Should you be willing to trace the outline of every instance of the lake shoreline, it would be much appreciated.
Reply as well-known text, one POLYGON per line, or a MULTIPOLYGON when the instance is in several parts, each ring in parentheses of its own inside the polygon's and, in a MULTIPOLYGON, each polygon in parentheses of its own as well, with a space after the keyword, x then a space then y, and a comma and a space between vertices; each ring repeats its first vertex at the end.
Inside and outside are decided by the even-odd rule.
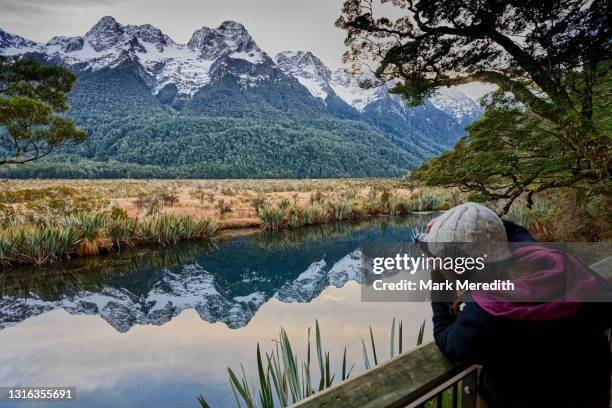
POLYGON ((156 244, 164 247, 187 241, 206 239, 243 230, 279 231, 342 221, 355 221, 384 216, 396 217, 422 211, 436 211, 448 209, 463 202, 466 198, 464 194, 452 189, 430 188, 408 185, 405 179, 331 179, 326 180, 33 180, 20 183, 4 181, 4 190, 0 192, 0 267, 22 265, 41 266, 71 261, 75 257, 104 255, 126 247, 156 244))
MULTIPOLYGON (((80 254, 76 252, 71 253, 67 253, 51 262, 38 264, 25 262, 15 263, 0 263, 0 271, 1 273, 23 269, 24 270, 33 268, 38 269, 42 269, 51 268, 59 266, 68 266, 77 260, 85 260, 88 258, 99 258, 103 259, 126 251, 137 250, 151 250, 170 249, 177 246, 187 244, 196 244, 206 241, 224 240, 239 237, 250 236, 262 233, 267 234, 282 233, 291 231, 295 231, 295 228, 287 228, 267 231, 260 228, 261 222, 256 227, 250 226, 227 226, 218 228, 212 235, 198 238, 188 239, 181 239, 169 244, 163 244, 147 241, 142 241, 132 245, 127 245, 123 246, 119 245, 106 248, 96 253, 86 254, 80 254)), ((339 221, 334 219, 324 222, 306 225, 296 228, 298 229, 343 223, 349 225, 355 225, 365 222, 382 222, 386 220, 392 222, 404 219, 412 215, 417 216, 427 215, 437 211, 415 211, 406 214, 393 216, 388 214, 382 214, 348 219, 339 221)))

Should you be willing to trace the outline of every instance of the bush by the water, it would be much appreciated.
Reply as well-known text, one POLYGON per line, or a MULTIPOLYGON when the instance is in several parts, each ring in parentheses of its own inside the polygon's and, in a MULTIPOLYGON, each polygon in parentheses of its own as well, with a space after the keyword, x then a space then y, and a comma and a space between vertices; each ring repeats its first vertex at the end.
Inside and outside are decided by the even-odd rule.
POLYGON ((398 216, 405 215, 415 211, 437 211, 449 209, 463 202, 463 198, 453 191, 429 190, 422 191, 416 188, 410 195, 391 194, 388 190, 377 191, 373 189, 366 195, 359 195, 355 192, 347 191, 333 198, 327 197, 323 198, 319 191, 319 198, 311 199, 309 203, 302 205, 283 200, 273 205, 260 198, 253 200, 252 204, 261 222, 261 229, 268 231, 276 231, 284 229, 291 229, 303 226, 338 221, 359 220, 375 216, 385 215, 398 216))
POLYGON ((141 219, 130 218, 121 216, 115 217, 100 213, 84 213, 62 218, 48 224, 38 225, 14 226, 0 231, 0 265, 13 265, 24 264, 45 265, 54 263, 74 255, 94 255, 127 246, 133 246, 138 243, 147 243, 165 245, 175 244, 179 241, 201 239, 212 236, 217 229, 217 222, 207 218, 199 219, 189 216, 181 216, 165 214, 145 217, 141 219))

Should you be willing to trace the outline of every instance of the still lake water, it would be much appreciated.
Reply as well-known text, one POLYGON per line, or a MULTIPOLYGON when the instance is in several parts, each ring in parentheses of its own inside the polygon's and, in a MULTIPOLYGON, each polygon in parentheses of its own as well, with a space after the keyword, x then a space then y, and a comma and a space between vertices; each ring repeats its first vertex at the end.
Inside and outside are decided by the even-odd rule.
MULTIPOLYGON (((0 386, 76 386, 76 400, 68 403, 0 403, 0 407, 196 407, 196 396, 202 393, 213 407, 234 407, 225 367, 239 368, 242 362, 249 377, 256 378, 255 353, 257 342, 270 351, 282 325, 286 329, 300 360, 305 356, 307 328, 319 320, 324 348, 330 351, 332 363, 339 365, 346 345, 348 359, 358 371, 362 370, 361 338, 368 340, 370 324, 381 354, 388 354, 388 339, 392 318, 403 319, 405 349, 415 344, 419 325, 432 314, 427 303, 365 303, 360 300, 359 270, 360 248, 366 242, 405 242, 410 240, 411 226, 423 227, 431 215, 414 215, 400 220, 383 219, 356 224, 335 224, 282 233, 260 233, 220 238, 212 242, 180 245, 170 249, 135 249, 112 256, 78 260, 60 268, 1 272, 0 280, 0 386)), ((430 339, 431 325, 428 320, 427 335, 430 339)))

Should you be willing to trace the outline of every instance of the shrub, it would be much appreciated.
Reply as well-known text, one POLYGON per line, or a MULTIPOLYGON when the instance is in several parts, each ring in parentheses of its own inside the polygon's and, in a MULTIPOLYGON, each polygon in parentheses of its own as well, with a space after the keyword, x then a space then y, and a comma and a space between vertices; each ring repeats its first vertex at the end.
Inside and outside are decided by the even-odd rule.
POLYGON ((269 202, 267 198, 263 193, 259 193, 251 202, 252 205, 258 215, 261 208, 269 205, 269 202))
POLYGON ((319 203, 322 201, 323 196, 321 192, 322 191, 317 190, 315 194, 311 193, 310 198, 310 204, 319 203))
POLYGON ((420 196, 420 197, 416 199, 415 206, 416 210, 421 211, 432 211, 440 209, 440 203, 437 197, 432 191, 427 191, 420 196))
POLYGON ((278 202, 278 207, 282 210, 286 210, 289 206, 290 205, 290 201, 289 200, 285 198, 285 199, 280 200, 279 204, 278 202))
POLYGON ((54 262, 65 254, 70 253, 76 245, 80 242, 79 233, 74 227, 70 226, 58 227, 44 226, 42 227, 29 227, 21 228, 17 231, 9 235, 13 239, 12 254, 10 257, 21 263, 28 263, 38 265, 38 266, 54 262))
POLYGON ((386 207, 379 197, 375 194, 372 196, 369 195, 363 205, 364 210, 367 214, 372 215, 377 215, 385 213, 386 207))
POLYGON ((196 236, 200 238, 206 238, 211 236, 218 230, 218 225, 216 221, 208 218, 204 218, 197 221, 196 228, 196 236))
POLYGON ((303 215, 303 211, 299 208, 295 206, 293 206, 289 208, 288 215, 288 226, 291 228, 296 228, 301 227, 305 225, 305 221, 303 215))
POLYGON ((133 246, 137 238, 138 227, 138 223, 137 219, 129 218, 113 218, 109 223, 107 227, 107 232, 114 245, 118 247, 127 246, 133 246))
POLYGON ((333 204, 334 213, 334 217, 337 221, 341 221, 350 219, 352 215, 353 211, 353 206, 350 202, 345 200, 341 200, 333 204))
POLYGON ((389 199, 389 215, 396 216, 408 214, 410 212, 414 211, 414 202, 410 199, 406 197, 395 196, 389 199))
POLYGON ((96 255, 104 250, 108 250, 112 247, 113 243, 112 239, 107 235, 106 230, 110 220, 104 214, 95 213, 93 214, 78 214, 68 218, 64 222, 65 226, 69 228, 73 228, 79 233, 80 242, 75 251, 80 255, 96 255))
POLYGON ((111 208, 111 212, 110 214, 111 218, 116 219, 127 219, 128 215, 127 211, 121 208, 114 206, 111 208))
POLYGON ((259 215, 262 222, 260 227, 264 230, 269 231, 277 231, 283 228, 284 224, 284 211, 280 208, 267 205, 260 208, 259 215))

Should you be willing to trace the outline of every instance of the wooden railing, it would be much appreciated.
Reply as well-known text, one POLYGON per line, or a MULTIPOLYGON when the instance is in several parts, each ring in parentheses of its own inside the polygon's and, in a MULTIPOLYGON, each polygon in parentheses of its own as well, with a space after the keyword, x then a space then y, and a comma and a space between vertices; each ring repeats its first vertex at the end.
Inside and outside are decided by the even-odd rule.
MULTIPOLYGON (((292 406, 294 408, 383 408, 418 407, 440 407, 445 406, 474 408, 480 405, 476 389, 478 366, 451 362, 439 350, 432 341, 404 353, 351 379, 322 391, 292 406), (442 396, 446 390, 446 397, 442 396)), ((606 279, 612 282, 612 256, 590 267, 606 279)))
POLYGON ((475 391, 477 367, 469 365, 451 362, 439 350, 433 342, 428 342, 342 383, 322 391, 296 404, 294 408, 305 408, 352 407, 366 408, 419 406, 447 388, 453 388, 453 394, 456 401, 461 393, 462 406, 474 407, 476 395, 475 391), (461 381, 461 389, 458 388, 461 381))

